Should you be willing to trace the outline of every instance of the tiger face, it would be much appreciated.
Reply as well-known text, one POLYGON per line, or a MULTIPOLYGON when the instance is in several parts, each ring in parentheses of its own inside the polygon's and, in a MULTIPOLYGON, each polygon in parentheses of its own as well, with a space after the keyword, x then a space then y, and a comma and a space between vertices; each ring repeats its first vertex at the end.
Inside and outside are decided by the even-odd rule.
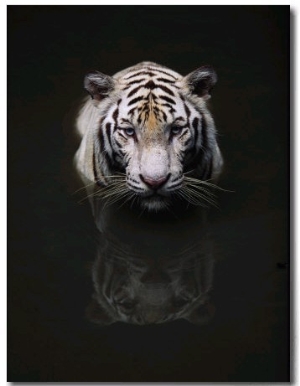
POLYGON ((216 134, 213 120, 206 106, 206 101, 209 97, 210 90, 216 82, 216 74, 210 66, 202 67, 184 78, 174 71, 150 62, 144 62, 119 73, 112 77, 97 72, 89 73, 85 79, 85 87, 93 99, 87 102, 80 114, 77 123, 79 132, 83 133, 83 140, 77 155, 79 169, 97 183, 106 186, 105 194, 116 196, 118 190, 120 199, 137 199, 141 206, 150 210, 158 210, 167 206, 176 197, 195 203, 200 196, 205 197, 205 194, 197 194, 201 189, 193 189, 188 187, 190 180, 196 187, 195 176, 200 181, 206 181, 220 172, 221 156, 216 140, 216 134), (86 148, 88 142, 93 146, 92 157, 88 160, 86 148), (87 171, 86 163, 91 163, 91 170, 87 171))

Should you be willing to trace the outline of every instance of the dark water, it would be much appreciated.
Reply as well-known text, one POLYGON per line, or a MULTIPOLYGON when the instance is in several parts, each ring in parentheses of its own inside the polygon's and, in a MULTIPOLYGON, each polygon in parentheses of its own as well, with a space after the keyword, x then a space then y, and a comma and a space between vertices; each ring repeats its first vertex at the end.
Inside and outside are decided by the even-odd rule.
POLYGON ((274 7, 132 6, 96 7, 54 6, 8 6, 8 186, 8 381, 133 382, 281 382, 290 380, 289 239, 289 114, 288 107, 289 85, 289 10, 287 6, 274 7), (143 60, 158 61, 185 75, 203 64, 212 64, 220 77, 211 102, 226 166, 219 184, 235 193, 219 193, 219 209, 212 208, 207 214, 194 209, 174 216, 146 216, 125 208, 102 211, 98 203, 93 202, 94 218, 88 200, 79 204, 80 194, 72 194, 78 187, 69 162, 77 146, 70 134, 74 117, 74 104, 82 95, 82 78, 87 71, 94 69, 110 74, 143 60), (112 305, 100 295, 104 290, 116 301, 112 305), (120 319, 141 324, 125 323, 120 319))

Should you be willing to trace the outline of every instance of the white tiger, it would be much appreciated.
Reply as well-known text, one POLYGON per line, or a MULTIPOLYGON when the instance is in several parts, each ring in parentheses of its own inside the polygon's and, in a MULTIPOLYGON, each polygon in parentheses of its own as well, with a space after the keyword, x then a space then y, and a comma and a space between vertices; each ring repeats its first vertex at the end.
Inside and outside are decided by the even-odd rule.
POLYGON ((213 202, 210 188, 212 184, 206 181, 216 178, 220 174, 223 162, 216 138, 216 131, 213 119, 206 105, 206 101, 210 98, 210 92, 217 80, 216 72, 209 66, 203 66, 184 77, 172 70, 152 62, 143 62, 117 73, 113 77, 97 72, 86 74, 84 85, 91 97, 85 100, 77 118, 76 126, 82 141, 75 157, 75 166, 83 177, 102 187, 97 194, 114 202, 118 200, 130 200, 135 201, 148 210, 160 210, 177 200, 185 200, 193 204, 202 205, 213 202))

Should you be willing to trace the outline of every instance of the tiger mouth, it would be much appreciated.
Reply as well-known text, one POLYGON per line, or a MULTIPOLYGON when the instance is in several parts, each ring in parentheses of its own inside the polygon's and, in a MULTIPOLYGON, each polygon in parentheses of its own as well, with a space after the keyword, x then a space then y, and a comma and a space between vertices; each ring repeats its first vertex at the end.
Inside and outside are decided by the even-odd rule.
POLYGON ((143 194, 139 195, 144 199, 155 200, 159 200, 168 199, 171 195, 172 192, 167 192, 152 190, 154 191, 147 192, 143 194))
POLYGON ((145 207, 151 210, 159 210, 164 208, 168 206, 169 202, 169 197, 167 196, 163 196, 157 193, 154 193, 149 196, 143 197, 141 197, 140 204, 143 207, 145 207))

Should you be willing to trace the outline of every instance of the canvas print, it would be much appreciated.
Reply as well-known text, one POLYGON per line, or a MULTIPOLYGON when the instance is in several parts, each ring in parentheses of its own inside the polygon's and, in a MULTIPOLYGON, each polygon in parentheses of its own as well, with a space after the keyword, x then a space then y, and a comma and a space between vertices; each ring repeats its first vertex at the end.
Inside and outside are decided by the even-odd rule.
POLYGON ((7 382, 164 382, 177 383, 287 382, 292 380, 290 354, 289 149, 290 124, 289 105, 290 10, 288 6, 117 5, 80 6, 9 5, 7 9, 8 65, 8 296, 7 382))

